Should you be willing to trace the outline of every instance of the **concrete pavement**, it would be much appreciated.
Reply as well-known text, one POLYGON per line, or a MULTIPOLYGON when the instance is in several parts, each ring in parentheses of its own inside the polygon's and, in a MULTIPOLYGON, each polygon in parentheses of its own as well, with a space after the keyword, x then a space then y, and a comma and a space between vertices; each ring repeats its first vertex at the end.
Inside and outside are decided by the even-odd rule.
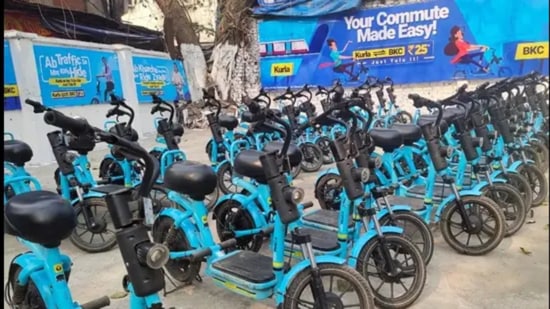
MULTIPOLYGON (((548 203, 535 209, 535 223, 527 224, 514 237, 506 238, 496 250, 486 256, 476 257, 463 256, 456 253, 445 242, 438 231, 434 233, 436 247, 433 258, 428 268, 428 275, 423 294, 411 308, 425 309, 432 308, 521 308, 540 309, 549 307, 549 233, 548 229, 549 217, 548 203), (527 255, 519 248, 523 248, 531 253, 527 255)), ((116 248, 106 253, 88 254, 78 249, 67 239, 61 246, 62 251, 71 257, 74 264, 69 283, 74 298, 82 303, 103 295, 118 296, 122 293, 121 281, 124 274, 124 269, 119 252, 116 248)), ((182 289, 168 295, 164 298, 165 307, 188 308, 272 308, 274 303, 270 300, 258 303, 214 286, 210 279, 203 277, 204 281, 182 289)), ((186 132, 180 145, 190 159, 207 163, 208 159, 204 151, 204 147, 210 135, 208 130, 191 130, 186 132)), ((6 282, 9 263, 13 257, 25 249, 13 237, 5 234, 4 261, 4 283, 6 282)), ((53 178, 54 165, 37 167, 28 167, 29 171, 40 180, 45 189, 53 190, 55 186, 53 178)), ((302 173, 294 183, 306 190, 306 200, 313 200, 313 189, 316 173, 308 174, 302 173)), ((89 153, 95 176, 100 161, 106 150, 99 149, 89 153)), ((128 297, 113 300, 110 308, 120 309, 128 308, 128 297)), ((153 136, 145 136, 139 141, 148 149, 155 144, 153 136)), ((51 151, 49 148, 34 151, 51 151)))

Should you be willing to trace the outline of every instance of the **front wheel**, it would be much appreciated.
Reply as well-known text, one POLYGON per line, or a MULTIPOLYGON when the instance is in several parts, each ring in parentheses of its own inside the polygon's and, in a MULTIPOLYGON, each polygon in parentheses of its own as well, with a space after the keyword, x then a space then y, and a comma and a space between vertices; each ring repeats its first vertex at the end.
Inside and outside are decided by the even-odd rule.
POLYGON ((532 207, 540 206, 546 199, 548 195, 548 182, 545 176, 540 169, 533 165, 529 164, 526 164, 521 166, 518 170, 519 173, 526 178, 529 183, 532 190, 533 196, 532 207))
POLYGON ((539 155, 541 165, 540 166, 540 167, 543 172, 547 172, 549 167, 549 151, 547 147, 541 141, 537 140, 532 140, 534 141, 530 141, 530 145, 533 150, 539 155))
POLYGON ((299 146, 302 153, 303 158, 301 163, 301 167, 303 171, 309 173, 318 171, 322 167, 323 163, 323 153, 321 149, 316 145, 312 143, 304 143, 299 146))
POLYGON ((90 253, 95 253, 108 251, 116 245, 116 238, 114 226, 104 198, 88 198, 83 201, 85 205, 79 202, 74 206, 77 224, 70 237, 71 242, 80 249, 90 253), (85 211, 92 215, 90 221, 95 222, 95 226, 88 226, 85 217, 85 211))
POLYGON ((483 189, 483 195, 493 200, 502 209, 506 223, 506 228, 505 237, 511 236, 520 230, 525 221, 527 212, 523 199, 519 191, 511 185, 502 183, 494 183, 494 184, 483 189))
MULTIPOLYGON (((374 309, 375 305, 371 291, 367 282, 357 271, 345 265, 331 264, 318 264, 319 276, 323 284, 328 308, 348 308, 374 309)), ((282 307, 285 309, 310 308, 318 308, 319 305, 312 293, 313 279, 311 270, 309 267, 293 278, 288 287, 282 307)))
POLYGON ((406 308, 415 302, 422 293, 426 279, 426 267, 422 255, 416 246, 409 240, 401 235, 391 234, 386 234, 382 238, 376 237, 372 239, 362 248, 357 260, 357 270, 364 276, 373 292, 376 305, 383 308, 406 308), (386 255, 383 250, 387 250, 386 255))
POLYGON ((394 118, 397 123, 407 124, 412 123, 413 116, 408 112, 406 111, 401 111, 397 113, 394 118))
MULTIPOLYGON (((187 251, 192 249, 186 236, 181 229, 174 226, 174 222, 171 218, 164 216, 158 217, 153 226, 152 234, 154 242, 165 245, 169 248, 170 252, 187 251)), ((200 271, 202 261, 194 261, 192 262, 188 259, 180 259, 174 260, 170 259, 164 267, 167 272, 176 280, 185 283, 189 283, 193 281, 200 271)))
POLYGON ((533 200, 533 193, 529 181, 525 177, 520 174, 508 172, 505 176, 507 183, 511 185, 519 191, 523 199, 524 203, 526 207, 526 213, 528 213, 531 208, 533 200))
POLYGON ((397 211, 392 214, 389 214, 380 219, 380 225, 385 226, 395 226, 403 229, 403 235, 411 241, 418 248, 422 255, 426 265, 428 265, 433 255, 434 249, 434 241, 432 233, 429 227, 419 216, 412 212, 408 211, 397 211))
POLYGON ((466 196, 461 198, 466 212, 465 214, 474 226, 470 231, 466 227, 466 223, 462 219, 459 206, 456 200, 451 204, 446 206, 441 215, 440 228, 444 239, 454 250, 460 253, 468 255, 484 255, 495 249, 501 242, 504 236, 506 224, 502 213, 498 205, 488 198, 481 196, 466 196))
POLYGON ((124 185, 124 174, 120 166, 117 162, 111 158, 104 158, 101 162, 99 168, 99 178, 108 180, 110 184, 124 185))

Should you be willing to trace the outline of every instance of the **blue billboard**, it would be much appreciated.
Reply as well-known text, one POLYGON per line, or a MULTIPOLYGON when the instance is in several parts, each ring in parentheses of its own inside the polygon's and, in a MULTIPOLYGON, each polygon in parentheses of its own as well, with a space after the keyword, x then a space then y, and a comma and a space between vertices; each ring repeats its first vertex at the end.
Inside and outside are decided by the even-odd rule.
POLYGON ((116 52, 87 49, 42 45, 33 45, 43 104, 50 107, 67 106, 74 106, 107 103, 110 99, 110 94, 113 93, 119 96, 123 96, 121 80, 116 52))
POLYGON ((4 40, 4 111, 17 110, 21 110, 21 105, 18 88, 15 75, 11 53, 8 41, 4 40))
POLYGON ((183 65, 181 61, 164 58, 160 58, 141 56, 133 56, 134 81, 136 85, 138 101, 141 103, 151 103, 152 101, 150 94, 155 93, 167 101, 170 102, 177 100, 190 100, 190 96, 187 78, 183 65))
POLYGON ((260 69, 262 86, 269 88, 279 88, 306 84, 329 85, 338 80, 350 87, 365 82, 366 76, 390 77, 397 83, 417 83, 467 79, 505 77, 525 74, 533 70, 548 74, 548 13, 548 1, 542 0, 512 1, 490 0, 439 0, 384 8, 366 9, 315 18, 270 19, 259 23, 260 69))

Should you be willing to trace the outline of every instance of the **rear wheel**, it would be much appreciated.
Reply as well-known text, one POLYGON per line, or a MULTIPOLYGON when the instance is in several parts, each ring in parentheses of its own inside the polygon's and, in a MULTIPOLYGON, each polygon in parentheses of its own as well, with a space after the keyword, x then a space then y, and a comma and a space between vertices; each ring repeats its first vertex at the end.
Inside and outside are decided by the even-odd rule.
POLYGON ((329 144, 330 143, 330 139, 329 138, 325 136, 320 136, 315 143, 321 150, 323 155, 323 164, 330 164, 334 162, 334 159, 331 152, 329 144))
MULTIPOLYGON (((256 228, 251 215, 239 202, 232 200, 226 200, 216 207, 214 211, 214 217, 216 221, 216 227, 218 236, 221 242, 235 237, 233 231, 244 230, 248 230, 256 228)), ((262 246, 263 240, 261 237, 257 237, 251 235, 237 238, 237 242, 236 249, 258 252, 262 246)))
POLYGON ((534 148, 530 147, 527 147, 523 149, 523 152, 527 158, 528 159, 533 161, 536 167, 543 171, 543 163, 541 158, 539 154, 534 148))
POLYGON ((321 208, 329 210, 334 210, 336 211, 340 209, 340 194, 342 191, 342 180, 340 176, 336 174, 325 174, 319 178, 316 184, 315 189, 315 196, 318 201, 321 208))
POLYGON ((409 112, 405 111, 401 111, 397 113, 394 118, 397 123, 408 124, 408 123, 412 123, 412 116, 409 112))
POLYGON ((221 191, 225 194, 238 193, 241 189, 232 182, 233 172, 231 164, 229 162, 225 162, 218 167, 217 171, 218 185, 221 191))
MULTIPOLYGON (((330 264, 318 264, 319 276, 323 284, 323 288, 325 292, 328 308, 348 308, 375 309, 372 293, 368 284, 362 276, 355 270, 346 265, 330 264)), ((294 277, 290 283, 283 303, 282 308, 286 309, 309 308, 317 308, 318 304, 312 293, 313 281, 311 269, 307 268, 294 277)))
POLYGON ((116 238, 114 226, 104 198, 88 198, 83 201, 92 216, 91 220, 95 221, 95 226, 91 227, 87 227, 83 206, 79 201, 74 207, 77 224, 70 237, 71 242, 80 249, 90 253, 95 253, 108 251, 116 245, 116 238))
POLYGON ((106 158, 101 161, 99 169, 99 176, 100 178, 108 180, 110 184, 124 185, 124 175, 120 165, 115 162, 112 158, 106 158))
POLYGON ((20 308, 47 309, 44 301, 32 278, 31 277, 25 287, 17 287, 17 280, 19 275, 23 270, 20 266, 11 264, 15 268, 8 281, 11 286, 9 287, 11 296, 12 297, 8 304, 11 307, 16 308, 20 308), (24 289, 24 291, 19 291, 15 292, 16 286, 18 290, 20 289, 24 289))
MULTIPOLYGON (((158 218, 155 221, 152 232, 154 242, 166 245, 169 248, 170 252, 179 251, 187 251, 192 249, 185 235, 180 228, 174 228, 174 221, 168 217, 163 216, 158 218)), ((192 262, 188 259, 180 259, 174 260, 170 259, 167 263, 164 268, 172 277, 178 281, 186 283, 190 283, 196 278, 200 271, 202 261, 196 261, 192 262)))
POLYGON ((318 171, 322 167, 323 163, 323 153, 321 149, 316 145, 312 143, 305 143, 298 146, 302 153, 301 167, 303 171, 309 173, 318 171))

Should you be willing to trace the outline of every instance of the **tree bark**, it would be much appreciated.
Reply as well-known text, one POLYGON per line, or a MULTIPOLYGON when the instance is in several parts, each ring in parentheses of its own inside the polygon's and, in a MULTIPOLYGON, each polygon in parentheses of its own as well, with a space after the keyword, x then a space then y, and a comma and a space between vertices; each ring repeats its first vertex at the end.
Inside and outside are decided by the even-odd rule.
POLYGON ((187 44, 199 45, 199 38, 193 28, 192 21, 185 6, 177 0, 155 0, 165 17, 165 31, 166 29, 166 19, 171 23, 172 27, 168 29, 175 35, 171 38, 166 37, 167 44, 171 44, 173 47, 174 37, 178 44, 178 51, 179 49, 179 45, 184 43, 187 44))
POLYGON ((226 42, 232 45, 239 45, 242 43, 246 43, 247 24, 247 20, 250 15, 250 7, 257 1, 253 0, 219 0, 218 4, 220 17, 219 18, 219 23, 216 28, 215 45, 222 44, 226 42))

